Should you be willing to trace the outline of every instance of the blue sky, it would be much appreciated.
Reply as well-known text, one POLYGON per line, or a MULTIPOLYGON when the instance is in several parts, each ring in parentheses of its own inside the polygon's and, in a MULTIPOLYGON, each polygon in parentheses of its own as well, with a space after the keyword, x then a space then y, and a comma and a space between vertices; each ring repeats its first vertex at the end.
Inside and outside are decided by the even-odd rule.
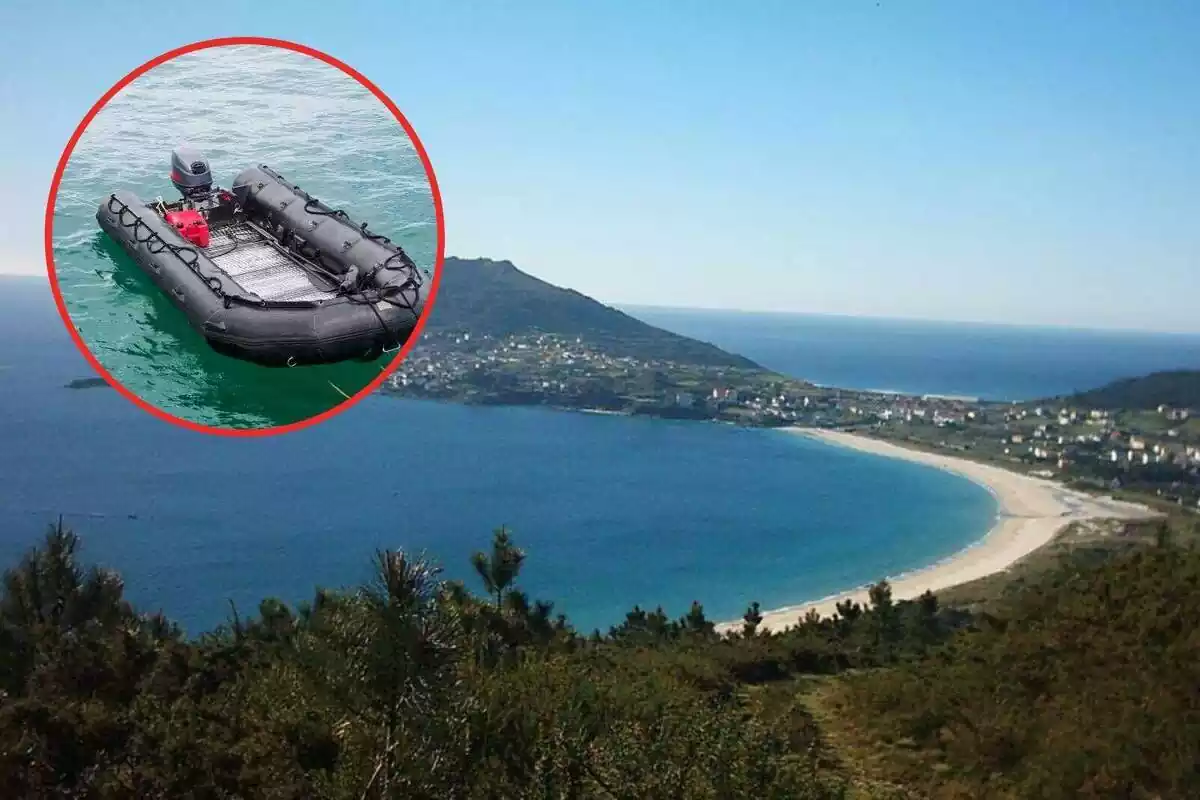
POLYGON ((41 211, 55 160, 87 107, 126 72, 165 50, 202 38, 237 34, 275 36, 313 45, 353 65, 386 90, 416 127, 435 165, 445 202, 448 254, 507 258, 535 275, 609 302, 1188 331, 1200 331, 1200 3, 1040 2, 606 2, 346 3, 206 3, 194 5, 6 0, 0 23, 0 272, 40 272, 41 211))

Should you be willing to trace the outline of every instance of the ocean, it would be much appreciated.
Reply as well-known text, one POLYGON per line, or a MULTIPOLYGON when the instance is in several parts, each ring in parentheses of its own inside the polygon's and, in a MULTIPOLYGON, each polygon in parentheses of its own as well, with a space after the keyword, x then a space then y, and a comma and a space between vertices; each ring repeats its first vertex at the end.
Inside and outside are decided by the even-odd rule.
POLYGON ((436 221, 430 184, 411 140, 390 113, 369 91, 339 70, 301 54, 273 47, 241 46, 210 49, 177 58, 146 73, 112 99, 86 129, 67 164, 55 208, 54 243, 58 280, 72 320, 98 360, 126 387, 155 406, 184 419, 225 427, 263 427, 290 423, 319 414, 372 381, 395 355, 385 355, 375 362, 271 370, 216 354, 99 228, 94 216, 101 200, 116 188, 132 189, 148 202, 159 196, 172 200, 176 193, 168 178, 170 152, 179 145, 192 145, 208 155, 216 182, 227 188, 240 170, 264 162, 320 199, 399 243, 426 273, 435 266, 436 221))
POLYGON ((374 396, 319 426, 279 436, 247 440, 194 433, 159 421, 106 387, 69 390, 65 383, 92 374, 58 319, 45 280, 7 278, 0 284, 0 561, 9 565, 38 540, 59 513, 82 536, 86 557, 121 571, 130 597, 144 609, 161 609, 195 633, 226 620, 230 599, 245 613, 270 594, 292 602, 309 599, 315 586, 347 586, 368 577, 374 548, 389 547, 426 552, 444 566, 447 576, 470 580, 469 555, 488 546, 493 528, 507 524, 530 557, 521 584, 536 597, 550 599, 583 630, 616 624, 635 603, 681 615, 697 599, 715 619, 737 618, 754 599, 769 608, 814 598, 946 557, 978 537, 991 525, 996 504, 985 490, 950 474, 846 451, 777 431, 519 408, 479 408, 374 396))
POLYGON ((752 359, 770 369, 822 385, 854 389, 968 397, 1004 401, 1032 400, 1095 388, 1114 380, 1170 369, 1200 369, 1200 335, 1186 335, 861 318, 799 314, 771 314, 623 306, 626 312, 653 325, 709 342, 752 359))
MULTIPOLYGON (((752 600, 769 609, 815 599, 941 560, 980 538, 994 520, 996 503, 984 489, 948 473, 837 448, 780 431, 520 408, 476 408, 375 396, 314 428, 263 439, 243 440, 199 434, 156 420, 108 388, 67 389, 65 383, 92 374, 58 319, 45 279, 0 278, 0 563, 12 564, 60 514, 83 538, 84 556, 121 571, 130 597, 144 609, 161 609, 194 634, 226 620, 231 599, 244 614, 272 594, 292 603, 310 598, 315 586, 348 586, 368 577, 373 549, 387 547, 426 553, 477 590, 467 562, 472 551, 487 548, 493 528, 507 524, 529 557, 521 585, 537 598, 550 599, 584 631, 617 623, 635 603, 681 616, 696 599, 713 619, 737 619, 752 600)), ((1021 386, 1035 396, 1058 387, 1052 355, 1039 362, 1040 384, 1025 367, 1026 332, 1015 330, 1006 356, 1002 333, 992 345, 995 386, 1021 386)), ((924 364, 910 351, 893 383, 919 393, 945 391, 968 366, 934 360, 924 364)), ((878 354, 866 355, 852 330, 844 338, 827 331, 824 360, 871 385, 878 354)), ((1100 348, 1090 369, 1116 375, 1129 365, 1105 361, 1100 348)), ((749 338, 746 351, 761 358, 780 342, 749 338)), ((877 323, 881 342, 900 340, 905 328, 877 323)), ((1078 352, 1070 333, 1048 353, 1078 352)), ((1149 363, 1170 361, 1170 351, 1148 353, 1149 363)), ((1138 336, 1112 353, 1146 345, 1138 336)), ((946 334, 961 341, 971 334, 950 328, 946 334)))

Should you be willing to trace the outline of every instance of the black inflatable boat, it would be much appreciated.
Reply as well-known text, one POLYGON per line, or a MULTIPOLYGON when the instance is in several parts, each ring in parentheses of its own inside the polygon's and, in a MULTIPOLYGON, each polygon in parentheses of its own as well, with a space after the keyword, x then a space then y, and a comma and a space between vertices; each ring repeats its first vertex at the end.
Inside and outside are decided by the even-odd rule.
POLYGON ((159 198, 148 204, 131 191, 115 191, 101 202, 96 218, 104 231, 120 244, 217 352, 267 366, 292 366, 374 358, 400 347, 408 339, 425 307, 430 282, 397 244, 352 222, 343 211, 330 208, 265 166, 247 168, 236 177, 231 191, 214 187, 208 160, 196 151, 181 147, 172 153, 172 181, 183 198, 170 204, 159 198))

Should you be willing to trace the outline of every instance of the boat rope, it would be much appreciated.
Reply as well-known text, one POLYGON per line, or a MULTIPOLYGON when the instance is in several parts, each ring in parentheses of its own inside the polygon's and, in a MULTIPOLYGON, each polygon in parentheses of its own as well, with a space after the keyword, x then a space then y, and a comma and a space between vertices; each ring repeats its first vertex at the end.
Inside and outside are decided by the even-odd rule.
POLYGON ((386 268, 388 263, 395 258, 402 258, 409 267, 406 279, 399 283, 389 283, 376 290, 377 299, 372 299, 362 290, 344 295, 351 303, 368 305, 374 313, 388 341, 393 338, 393 333, 380 313, 376 304, 381 301, 406 310, 415 318, 419 316, 415 306, 419 299, 422 282, 419 271, 401 250, 368 273, 368 280, 386 268), (410 290, 414 293, 411 301, 406 297, 405 292, 410 290), (398 294, 401 298, 399 302, 392 298, 391 294, 398 294))
POLYGON ((114 195, 110 195, 108 206, 109 213, 115 213, 117 221, 123 227, 130 229, 135 243, 146 245, 147 251, 154 255, 168 251, 181 261, 208 285, 211 290, 221 299, 226 308, 231 307, 232 297, 224 292, 220 279, 215 276, 204 276, 199 269, 200 254, 194 247, 175 245, 167 241, 144 221, 136 212, 114 195), (126 214, 133 216, 133 222, 126 222, 126 214), (147 234, 142 239, 138 233, 144 229, 147 234), (184 256, 185 252, 193 257, 190 260, 184 256), (114 204, 120 205, 120 210, 114 209, 114 204))
MULTIPOLYGON (((383 302, 408 311, 415 317, 419 316, 416 308, 423 282, 419 269, 403 250, 386 237, 372 234, 364 223, 359 227, 364 236, 373 241, 380 242, 396 252, 353 282, 355 286, 341 292, 348 302, 370 307, 384 334, 383 353, 397 337, 380 312, 378 303, 383 302), (401 281, 392 281, 374 288, 367 287, 373 281, 396 260, 407 276, 401 281)), ((220 277, 201 272, 201 252, 194 246, 173 244, 147 223, 136 211, 113 194, 108 199, 107 208, 121 227, 129 229, 136 244, 145 246, 148 252, 154 255, 169 252, 182 262, 214 292, 228 310, 234 302, 268 308, 271 304, 260 298, 253 299, 225 292, 220 277)), ((311 207, 320 201, 306 194, 305 211, 349 221, 349 216, 342 210, 325 211, 311 207)), ((324 273, 327 280, 335 276, 319 267, 320 255, 318 250, 313 263, 302 257, 297 259, 310 272, 324 273)), ((231 234, 232 241, 226 252, 236 249, 241 243, 231 234)))
MULTIPOLYGON (((320 203, 319 199, 315 198, 307 192, 303 192, 306 199, 304 210, 308 213, 315 215, 332 217, 344 220, 348 223, 352 222, 348 214, 342 209, 333 209, 325 211, 317 207, 320 203)), ((382 242, 386 244, 391 244, 391 240, 386 236, 372 233, 368 229, 368 223, 364 222, 359 225, 360 232, 371 241, 382 242)), ((297 191, 303 191, 297 186, 297 191)))
MULTIPOLYGON (((358 228, 365 238, 388 246, 396 252, 383 262, 363 275, 357 277, 357 291, 342 289, 346 297, 352 302, 373 304, 378 301, 367 297, 366 285, 398 258, 409 276, 402 282, 385 284, 377 289, 379 300, 404 309, 417 316, 415 306, 423 283, 418 269, 402 248, 395 244, 386 236, 375 234, 368 230, 368 222, 363 222, 358 228), (411 291, 414 296, 410 302, 406 293, 411 291), (393 295, 400 295, 400 301, 393 300, 393 295)), ((301 192, 305 198, 304 211, 310 214, 330 217, 342 220, 348 224, 352 223, 350 216, 342 209, 325 210, 318 207, 321 201, 296 186, 296 191, 301 192)), ((390 335, 390 331, 380 317, 386 333, 390 335)))
MULTIPOLYGON (((392 246, 397 252, 373 272, 385 268, 392 259, 400 257, 406 268, 415 273, 417 271, 415 265, 398 245, 394 244, 387 236, 375 234, 369 231, 367 222, 362 222, 358 228, 365 238, 392 246)), ((303 192, 306 199, 304 207, 305 212, 315 215, 333 217, 352 223, 351 217, 342 209, 333 209, 326 211, 316 207, 321 201, 307 192, 303 192)), ((302 191, 297 187, 297 191, 302 191)), ((420 285, 418 277, 418 286, 420 285)))
MULTIPOLYGON (((420 272, 416 265, 400 246, 392 242, 388 237, 372 233, 368 229, 368 223, 364 222, 358 227, 364 237, 372 241, 380 242, 396 251, 384 261, 357 278, 357 290, 345 290, 345 297, 352 303, 370 305, 387 337, 391 339, 392 333, 375 304, 381 301, 405 310, 417 317, 416 305, 420 297, 420 290, 423 284, 420 272), (395 260, 399 260, 407 275, 403 281, 384 284, 375 290, 376 298, 369 297, 366 287, 395 260)), ((310 214, 335 218, 353 224, 349 215, 342 209, 324 210, 318 207, 320 200, 296 186, 296 190, 305 196, 304 211, 310 214)))
POLYGON ((393 305, 407 310, 415 315, 417 313, 415 308, 420 296, 419 292, 423 284, 419 270, 402 251, 388 258, 378 269, 372 271, 373 276, 388 268, 388 264, 394 259, 400 258, 407 270, 407 276, 403 282, 385 284, 379 288, 380 299, 393 305), (408 300, 404 292, 413 291, 412 299, 408 300), (393 301, 391 295, 395 294, 401 298, 400 302, 393 301))

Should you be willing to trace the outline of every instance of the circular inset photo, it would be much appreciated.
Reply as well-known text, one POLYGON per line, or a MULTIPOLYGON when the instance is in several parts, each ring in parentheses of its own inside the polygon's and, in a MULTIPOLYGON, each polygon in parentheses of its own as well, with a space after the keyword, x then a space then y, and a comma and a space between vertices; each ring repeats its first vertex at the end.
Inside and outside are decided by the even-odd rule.
POLYGON ((60 161, 47 204, 46 243, 49 275, 64 320, 88 360, 112 386, 149 412, 193 429, 244 436, 297 429, 331 416, 379 386, 412 347, 433 302, 444 249, 441 203, 432 167, 414 130, 393 103, 362 76, 329 56, 283 41, 239 38, 198 43, 155 59, 124 78, 85 116, 60 161))

